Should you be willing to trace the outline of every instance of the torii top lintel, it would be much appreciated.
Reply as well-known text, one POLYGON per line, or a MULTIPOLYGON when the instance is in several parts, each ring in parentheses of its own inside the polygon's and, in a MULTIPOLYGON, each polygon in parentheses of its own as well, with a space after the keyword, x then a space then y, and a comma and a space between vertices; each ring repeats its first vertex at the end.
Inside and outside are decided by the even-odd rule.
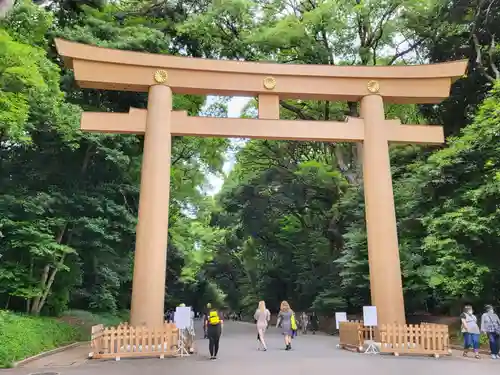
POLYGON ((275 94, 284 99, 289 98, 356 101, 374 91, 370 86, 369 82, 376 84, 376 92, 383 97, 385 102, 400 103, 438 103, 448 96, 451 83, 464 74, 467 64, 466 60, 437 64, 405 66, 340 66, 285 64, 231 61, 145 53, 111 49, 56 39, 56 47, 68 67, 73 69, 77 83, 84 88, 145 92, 155 83, 154 75, 159 69, 167 72, 165 84, 171 87, 173 93, 188 94, 202 94, 254 96, 261 94, 275 94))

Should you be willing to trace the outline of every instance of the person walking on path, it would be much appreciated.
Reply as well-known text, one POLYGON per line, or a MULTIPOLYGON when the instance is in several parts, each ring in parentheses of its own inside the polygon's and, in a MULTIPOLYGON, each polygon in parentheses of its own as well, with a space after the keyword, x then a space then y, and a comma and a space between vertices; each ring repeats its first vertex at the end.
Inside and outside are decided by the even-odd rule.
POLYGON ((210 309, 207 314, 207 319, 205 322, 206 330, 209 341, 209 347, 210 359, 213 360, 217 359, 219 348, 219 343, 223 328, 223 322, 218 311, 210 305, 210 309))
POLYGON ((311 316, 310 319, 311 330, 313 334, 314 336, 317 330, 318 332, 319 326, 319 319, 317 316, 315 311, 313 311, 311 316))
POLYGON ((473 310, 471 305, 466 305, 463 312, 460 316, 461 320, 462 331, 464 338, 464 349, 463 356, 467 358, 468 350, 472 347, 475 354, 475 358, 480 359, 479 350, 479 346, 480 332, 479 327, 477 323, 477 317, 473 314, 473 310))
POLYGON ((307 335, 308 321, 309 320, 307 315, 306 312, 302 312, 301 317, 300 317, 302 333, 307 335))
POLYGON ((281 327, 283 336, 284 336, 285 350, 291 350, 291 343, 293 331, 294 312, 291 309, 287 301, 282 301, 280 307, 280 311, 278 315, 277 327, 281 327))
POLYGON ((206 308, 203 314, 203 319, 204 335, 204 339, 208 339, 207 330, 208 324, 208 320, 209 312, 212 307, 211 303, 207 303, 206 308))
MULTIPOLYGON (((264 336, 265 336, 265 332, 268 326, 268 322, 270 321, 270 311, 267 309, 264 301, 260 301, 257 309, 254 315, 254 319, 256 320, 256 323, 258 335, 258 339, 264 351, 267 351, 267 347, 264 336)), ((259 348, 260 351, 260 345, 259 348)))
POLYGON ((481 331, 487 335, 489 342, 491 357, 493 359, 499 359, 499 354, 500 346, 499 348, 500 330, 500 320, 498 316, 491 305, 485 305, 485 311, 481 318, 481 331))

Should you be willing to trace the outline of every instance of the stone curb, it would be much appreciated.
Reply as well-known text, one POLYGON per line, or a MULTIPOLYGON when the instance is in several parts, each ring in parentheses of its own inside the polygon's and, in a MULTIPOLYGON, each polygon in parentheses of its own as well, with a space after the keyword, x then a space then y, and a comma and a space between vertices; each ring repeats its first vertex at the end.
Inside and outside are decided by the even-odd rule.
POLYGON ((17 362, 14 362, 12 367, 15 368, 38 359, 46 357, 78 346, 84 344, 89 343, 87 342, 76 342, 71 344, 38 354, 27 358, 17 362))

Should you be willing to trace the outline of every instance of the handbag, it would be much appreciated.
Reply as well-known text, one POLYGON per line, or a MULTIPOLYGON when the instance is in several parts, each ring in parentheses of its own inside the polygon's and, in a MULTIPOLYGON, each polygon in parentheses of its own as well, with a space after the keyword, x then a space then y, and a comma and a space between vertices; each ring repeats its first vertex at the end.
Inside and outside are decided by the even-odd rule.
POLYGON ((495 324, 492 319, 490 315, 488 315, 488 317, 492 325, 494 330, 493 332, 498 335, 500 335, 500 327, 498 323, 498 322, 495 324))

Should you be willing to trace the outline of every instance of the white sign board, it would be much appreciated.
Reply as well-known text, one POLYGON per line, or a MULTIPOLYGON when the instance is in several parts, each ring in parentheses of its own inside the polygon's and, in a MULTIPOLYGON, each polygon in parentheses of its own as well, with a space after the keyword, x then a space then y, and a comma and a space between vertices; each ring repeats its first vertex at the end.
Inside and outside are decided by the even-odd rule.
POLYGON ((375 306, 364 306, 363 309, 363 322, 365 326, 369 326, 374 327, 378 325, 377 320, 377 310, 375 306))
POLYGON ((336 329, 338 330, 341 322, 346 322, 347 320, 347 316, 346 312, 336 312, 335 315, 336 325, 336 329))
POLYGON ((191 308, 189 307, 183 307, 178 306, 176 309, 174 317, 174 324, 175 322, 177 328, 180 329, 186 329, 190 327, 191 325, 191 308))

